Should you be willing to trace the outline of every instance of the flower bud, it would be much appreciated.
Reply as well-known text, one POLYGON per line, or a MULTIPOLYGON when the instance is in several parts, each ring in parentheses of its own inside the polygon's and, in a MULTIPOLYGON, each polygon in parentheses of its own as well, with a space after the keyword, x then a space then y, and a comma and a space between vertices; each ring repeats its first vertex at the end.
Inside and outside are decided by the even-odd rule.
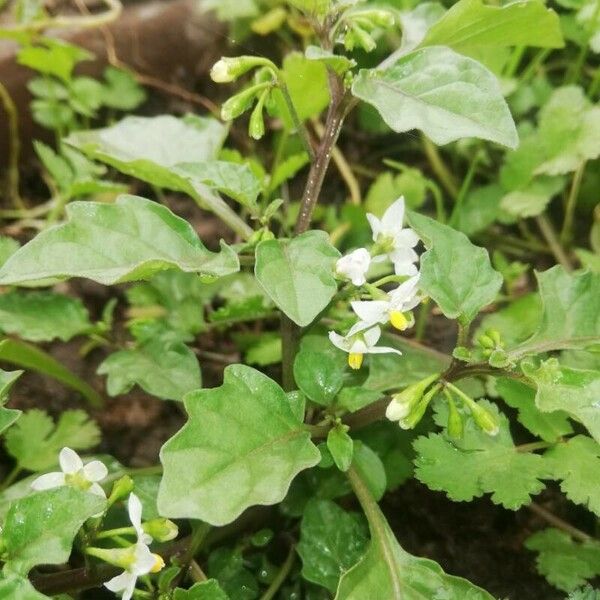
POLYGON ((470 407, 471 413, 476 424, 486 433, 491 436, 497 435, 499 431, 499 425, 497 419, 487 409, 474 402, 470 407))
POLYGON ((448 406, 448 415, 447 430, 450 437, 457 439, 462 438, 464 427, 462 417, 456 406, 452 397, 448 392, 446 395, 448 406))
POLYGON ((477 341, 481 347, 488 349, 492 349, 496 347, 494 346, 496 345, 494 341, 490 336, 486 334, 483 334, 478 337, 477 341))
POLYGON ((124 475, 114 483, 110 495, 107 500, 108 506, 112 506, 116 502, 126 497, 133 491, 134 487, 134 483, 132 479, 128 475, 124 475))
POLYGON ((405 418, 410 413, 413 408, 421 399, 427 387, 433 383, 439 376, 439 374, 435 374, 407 387, 401 392, 392 396, 392 399, 386 410, 386 416, 389 420, 394 421, 405 418))
POLYGON ((263 65, 272 62, 261 57, 253 56, 241 56, 237 57, 223 57, 214 64, 210 72, 211 79, 218 83, 226 83, 235 81, 239 77, 255 67, 263 65))
POLYGON ((229 98, 221 107, 221 116, 223 120, 228 121, 232 120, 247 111, 252 105, 257 95, 269 85, 268 83, 261 83, 252 86, 229 98))
POLYGON ((344 39, 344 44, 347 50, 353 50, 357 45, 363 48, 366 52, 370 52, 375 49, 376 43, 369 33, 362 28, 351 22, 350 28, 347 32, 344 39))
POLYGON ((161 517, 144 522, 142 526, 144 531, 148 534, 155 540, 159 542, 167 542, 177 537, 178 533, 178 529, 177 525, 168 519, 161 517))
POLYGON ((412 429, 420 422, 424 415, 428 406, 432 399, 437 393, 441 387, 441 384, 437 384, 429 390, 412 409, 407 416, 399 421, 399 427, 406 430, 408 429, 412 429))
POLYGON ((249 134, 253 139, 258 140, 264 136, 265 132, 263 113, 264 105, 269 92, 267 88, 261 95, 251 115, 249 123, 249 134))

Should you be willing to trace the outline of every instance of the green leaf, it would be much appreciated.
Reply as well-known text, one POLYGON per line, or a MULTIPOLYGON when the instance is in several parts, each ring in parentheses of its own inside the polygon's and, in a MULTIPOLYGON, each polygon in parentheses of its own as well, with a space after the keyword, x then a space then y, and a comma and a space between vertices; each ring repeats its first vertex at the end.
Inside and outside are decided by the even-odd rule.
POLYGON ((548 359, 537 370, 526 363, 522 363, 522 367, 526 375, 537 384, 536 405, 543 412, 563 411, 582 423, 592 435, 596 441, 600 442, 600 413, 598 409, 598 400, 600 392, 600 371, 576 369, 560 365, 556 359, 548 359))
POLYGON ((561 479, 561 489, 571 501, 585 506, 600 516, 600 498, 597 487, 597 474, 600 468, 600 445, 589 437, 580 434, 564 443, 558 444, 545 453, 544 459, 550 462, 553 473, 557 479, 561 479))
POLYGON ((373 510, 377 513, 377 530, 370 523, 371 542, 365 555, 357 564, 343 575, 339 584, 335 600, 363 600, 370 598, 393 600, 420 600, 440 598, 446 600, 493 600, 492 596, 482 589, 461 578, 446 574, 437 563, 431 560, 410 555, 401 548, 379 508, 375 505, 373 510))
POLYGON ((68 562, 74 537, 87 519, 103 510, 106 502, 103 498, 71 487, 63 486, 58 488, 34 494, 16 501, 10 506, 3 528, 3 540, 5 544, 7 557, 5 568, 17 574, 26 575, 32 567, 42 564, 47 565, 68 562))
POLYGON ((456 206, 456 211, 453 217, 452 224, 460 231, 470 236, 484 230, 496 220, 498 216, 500 201, 504 195, 504 191, 500 185, 494 183, 481 187, 475 188, 468 192, 462 203, 456 206))
POLYGON ((538 329, 533 336, 512 351, 513 357, 519 358, 528 354, 546 352, 559 349, 581 349, 600 342, 600 303, 596 302, 600 294, 600 274, 587 273, 569 274, 560 265, 541 273, 536 273, 542 302, 542 315, 538 329))
MULTIPOLYGON (((281 73, 298 116, 301 121, 318 116, 329 104, 330 98, 326 67, 322 62, 308 59, 298 52, 291 52, 284 57, 281 73)), ((279 117, 283 120, 285 127, 289 130, 295 129, 294 123, 283 95, 279 89, 275 89, 271 95, 273 101, 269 109, 274 115, 279 117)))
POLYGON ((550 528, 536 533, 527 539, 525 546, 529 549, 539 553, 536 562, 537 570, 554 586, 565 591, 571 591, 583 584, 588 580, 600 574, 600 543, 593 540, 585 542, 576 542, 566 533, 554 528, 550 528))
POLYGON ((3 332, 16 335, 30 341, 50 341, 56 338, 66 341, 77 335, 83 334, 91 328, 88 313, 81 300, 63 295, 50 292, 34 292, 24 293, 13 289, 7 293, 0 295, 0 328, 3 332))
POLYGON ((515 217, 524 218, 536 216, 543 213, 552 199, 564 188, 565 180, 560 177, 537 177, 523 188, 510 192, 504 196, 500 202, 500 208, 508 215, 515 217))
POLYGON ((104 78, 106 82, 102 87, 102 105, 118 110, 130 111, 136 108, 145 101, 147 96, 143 87, 139 85, 133 75, 124 70, 109 66, 104 70, 104 78))
POLYGON ((221 588, 217 580, 213 579, 208 580, 196 583, 190 588, 186 590, 179 588, 175 589, 173 595, 173 600, 229 600, 229 597, 221 588))
POLYGON ((589 585, 584 588, 575 591, 569 594, 567 600, 600 600, 600 590, 594 589, 589 585))
POLYGON ((352 466, 362 478, 368 488, 370 493, 377 501, 382 498, 387 488, 387 482, 385 468, 381 459, 375 451, 366 444, 358 440, 354 443, 353 460, 352 466))
POLYGON ((10 372, 0 369, 0 434, 1 434, 12 425, 14 424, 21 415, 22 411, 14 409, 9 409, 4 406, 8 399, 9 392, 16 380, 22 375, 23 371, 14 371, 10 372))
POLYGON ((310 159, 306 152, 301 152, 290 156, 277 165, 271 176, 267 191, 271 193, 278 189, 280 185, 293 177, 306 165, 310 162, 310 159))
POLYGON ((0 236, 0 266, 5 263, 7 259, 19 249, 20 245, 18 241, 6 236, 0 236))
POLYGON ((508 405, 518 410, 518 421, 532 433, 547 442, 555 442, 564 436, 572 433, 573 429, 569 421, 568 415, 562 411, 547 413, 540 411, 535 402, 536 392, 534 388, 514 379, 500 378, 496 380, 496 389, 508 405))
POLYGON ((558 15, 538 0, 519 0, 500 6, 486 5, 480 0, 460 0, 449 9, 428 31, 420 46, 448 46, 463 54, 468 54, 479 46, 531 46, 557 48, 564 46, 558 15), (535 22, 535 27, 530 26, 535 22))
POLYGON ((37 347, 18 340, 7 339, 0 341, 0 359, 28 370, 32 370, 55 379, 64 385, 77 391, 94 407, 102 406, 103 399, 93 388, 50 355, 37 347))
POLYGON ((214 161, 181 163, 177 165, 177 172, 187 175, 192 179, 219 191, 236 200, 244 206, 255 207, 257 198, 261 190, 261 183, 247 164, 237 164, 232 162, 220 161, 214 161))
POLYGON ((402 56, 384 69, 361 70, 353 83, 352 91, 355 96, 375 106, 387 124, 396 132, 404 132, 414 129, 420 129, 437 144, 445 144, 462 138, 474 137, 492 141, 513 148, 518 144, 518 138, 515 126, 495 76, 477 61, 460 55, 446 47, 427 47, 402 56))
POLYGON ((360 514, 347 512, 329 500, 311 499, 305 507, 300 527, 300 540, 296 549, 302 560, 302 576, 307 580, 327 588, 330 592, 335 593, 340 577, 358 561, 364 553, 368 542, 368 531, 364 520, 360 514))
POLYGON ((38 409, 32 409, 23 414, 14 426, 6 432, 6 447, 8 451, 15 459, 20 468, 36 472, 46 470, 57 464, 57 458, 60 450, 66 446, 76 450, 84 450, 97 445, 100 440, 100 430, 94 421, 82 410, 68 410, 62 413, 56 425, 46 412, 38 409))
POLYGON ((291 319, 299 326, 307 326, 325 309, 337 291, 337 283, 334 277, 334 265, 340 254, 331 244, 326 233, 322 231, 308 231, 288 241, 270 240, 260 242, 256 249, 255 275, 258 281, 275 304, 291 319))
POLYGON ((204 247, 191 225, 163 206, 141 197, 121 195, 114 204, 90 202, 73 202, 66 207, 68 222, 45 230, 14 254, 0 270, 0 285, 48 282, 73 277, 84 277, 106 285, 149 278, 157 272, 174 267, 184 271, 219 277, 239 270, 239 262, 233 250, 222 242, 220 254, 211 252, 204 247))
POLYGON ((181 163, 189 163, 192 158, 199 162, 214 161, 227 134, 227 128, 216 119, 187 115, 180 119, 166 115, 155 117, 127 117, 109 128, 79 132, 70 135, 65 141, 86 153, 90 157, 110 165, 122 172, 158 187, 184 192, 192 197, 203 207, 210 210, 229 223, 234 219, 246 236, 253 231, 237 217, 225 202, 200 181, 177 168, 181 163))
POLYGON ((310 60, 316 60, 321 62, 334 71, 339 74, 342 74, 357 65, 354 60, 342 55, 336 55, 332 52, 325 50, 319 46, 309 45, 305 50, 305 57, 310 60))
POLYGON ((353 440, 341 425, 340 427, 335 427, 330 430, 327 437, 327 446, 336 465, 343 472, 347 471, 352 463, 354 447, 353 440))
POLYGON ((472 244, 464 234, 425 216, 410 212, 408 219, 411 226, 424 241, 428 250, 421 256, 421 271, 420 288, 437 303, 446 317, 454 319, 458 318, 465 323, 471 322, 482 308, 494 301, 502 283, 502 276, 492 268, 487 251, 472 244))
POLYGON ((5 574, 0 572, 0 597, 12 600, 49 600, 49 597, 37 592, 26 577, 17 575, 11 573, 5 574))
POLYGON ((501 431, 495 436, 490 436, 481 431, 470 417, 466 421, 463 437, 457 443, 444 434, 432 434, 418 438, 414 444, 418 456, 415 462, 415 477, 433 490, 446 492, 449 498, 455 501, 469 501, 490 492, 492 501, 512 510, 531 502, 530 496, 539 493, 545 487, 541 480, 548 477, 549 470, 541 456, 517 451, 512 441, 507 418, 498 412, 494 405, 480 400, 479 404, 498 415, 501 431))
POLYGON ((558 175, 574 171, 585 161, 600 157, 600 106, 592 106, 582 89, 575 86, 567 86, 555 90, 549 101, 545 104, 540 113, 537 140, 539 145, 540 161, 535 170, 536 174, 558 175))
POLYGON ((107 376, 107 390, 111 397, 128 393, 136 383, 147 393, 163 399, 182 401, 185 394, 201 387, 201 376, 199 364, 193 351, 181 342, 166 341, 156 337, 133 349, 122 350, 112 354, 104 360, 98 368, 98 374, 107 376))
POLYGON ((343 385, 346 371, 346 359, 342 352, 330 352, 322 346, 331 346, 329 339, 321 338, 317 345, 311 345, 303 344, 294 361, 294 377, 297 384, 304 394, 313 401, 323 406, 329 406, 334 400, 343 385))
POLYGON ((92 59, 93 55, 86 50, 80 47, 55 38, 44 37, 39 40, 40 45, 35 46, 30 44, 19 49, 17 56, 17 62, 21 65, 28 67, 40 73, 56 77, 67 83, 71 81, 72 72, 75 66, 79 62, 92 59))
POLYGON ((162 447, 161 456, 164 472, 157 503, 161 514, 175 518, 197 518, 214 525, 223 525, 236 519, 247 507, 257 504, 275 504, 283 499, 292 480, 297 473, 319 462, 320 454, 310 440, 309 432, 295 414, 283 390, 275 382, 254 369, 241 365, 232 365, 225 368, 223 385, 218 388, 197 391, 186 395, 185 404, 189 417, 187 424, 162 447))

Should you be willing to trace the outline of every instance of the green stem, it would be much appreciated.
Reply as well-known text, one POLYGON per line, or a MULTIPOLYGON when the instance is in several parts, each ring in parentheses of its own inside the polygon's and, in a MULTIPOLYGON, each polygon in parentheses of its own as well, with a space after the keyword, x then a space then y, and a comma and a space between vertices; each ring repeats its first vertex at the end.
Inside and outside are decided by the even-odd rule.
POLYGON ((433 171, 440 181, 442 185, 454 200, 458 195, 459 191, 458 186, 453 176, 447 167, 440 154, 437 148, 426 136, 422 135, 421 138, 423 148, 427 158, 433 171))
POLYGON ((278 72, 278 86, 281 91, 291 116, 292 121, 304 148, 310 158, 311 162, 314 162, 315 158, 315 154, 310 141, 306 128, 300 119, 286 84, 280 71, 278 72))
POLYGON ((572 232, 575 209, 586 165, 585 160, 575 172, 573 178, 566 204, 563 225, 560 235, 560 242, 564 244, 569 243, 572 238, 572 232))
POLYGON ((471 161, 469 167, 456 198, 455 204, 450 219, 450 224, 454 225, 458 216, 459 211, 470 188, 473 180, 477 171, 478 164, 480 160, 481 153, 477 152, 471 161))
POLYGON ((0 490, 4 490, 14 483, 14 482, 22 472, 22 468, 18 465, 15 465, 0 485, 0 490))
POLYGON ((282 312, 281 317, 282 358, 282 386, 285 391, 292 391, 296 388, 293 370, 293 366, 298 346, 300 334, 300 330, 293 321, 282 312))
POLYGON ((136 535, 136 531, 135 528, 130 526, 131 527, 124 527, 107 530, 99 532, 95 537, 97 539, 111 538, 111 537, 123 535, 136 535))
POLYGON ((544 49, 538 52, 538 53, 523 72, 520 78, 521 82, 519 83, 522 85, 528 82, 535 77, 540 66, 550 53, 552 49, 544 49))
POLYGON ((279 590, 287 578, 291 570, 295 560, 295 548, 292 546, 289 551, 285 561, 279 570, 269 587, 261 597, 260 600, 272 600, 277 594, 279 590))
POLYGON ((254 231, 222 198, 213 192, 207 186, 202 186, 201 190, 194 190, 192 196, 196 202, 201 208, 211 211, 216 215, 235 232, 244 239, 249 239, 254 231))
POLYGON ((394 549, 390 542, 390 537, 388 533, 389 528, 386 521, 370 491, 362 478, 355 468, 351 466, 346 474, 354 492, 364 512, 368 522, 371 535, 371 543, 378 546, 389 573, 393 594, 388 600, 400 600, 403 598, 400 578, 397 562, 394 558, 394 549))
POLYGON ((560 242, 548 217, 544 214, 541 214, 536 217, 536 220, 541 232, 558 263, 562 265, 567 271, 571 272, 573 267, 567 255, 560 242))
POLYGON ((422 341, 424 337, 425 332, 429 316, 431 309, 431 302, 421 304, 417 317, 415 327, 415 339, 418 341, 422 341))
POLYGON ((7 187, 7 194, 15 209, 24 209, 25 207, 19 192, 19 160, 21 148, 18 119, 18 111, 6 87, 0 81, 0 103, 3 107, 7 118, 9 138, 9 157, 7 187))

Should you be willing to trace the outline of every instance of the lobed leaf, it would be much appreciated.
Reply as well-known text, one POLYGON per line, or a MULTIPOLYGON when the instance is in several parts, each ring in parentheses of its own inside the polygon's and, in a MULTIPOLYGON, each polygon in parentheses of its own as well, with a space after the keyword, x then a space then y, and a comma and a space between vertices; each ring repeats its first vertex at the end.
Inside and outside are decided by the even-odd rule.
POLYGON ((285 393, 276 383, 258 371, 244 365, 232 365, 225 368, 223 385, 218 388, 196 391, 186 395, 184 402, 189 415, 187 424, 162 447, 161 456, 164 472, 158 499, 159 510, 163 515, 175 518, 197 518, 214 525, 221 525, 231 522, 248 507, 257 504, 273 504, 282 500, 293 478, 298 472, 319 462, 319 452, 310 440, 310 434, 295 414, 285 393))

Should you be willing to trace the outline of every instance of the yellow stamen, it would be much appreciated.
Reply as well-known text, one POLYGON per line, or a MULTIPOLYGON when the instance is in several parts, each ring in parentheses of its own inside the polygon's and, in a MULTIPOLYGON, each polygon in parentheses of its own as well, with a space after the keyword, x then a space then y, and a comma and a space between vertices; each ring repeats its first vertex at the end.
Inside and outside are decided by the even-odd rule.
POLYGON ((155 562, 150 571, 152 573, 157 573, 161 571, 164 567, 165 565, 164 561, 161 556, 157 554, 153 554, 153 556, 155 560, 155 562))
POLYGON ((390 311, 390 321, 393 327, 401 331, 405 330, 407 327, 409 322, 405 315, 400 311, 390 311))
POLYGON ((360 368, 363 362, 363 357, 365 356, 361 353, 350 353, 348 357, 348 363, 351 368, 355 370, 361 369, 360 368))

